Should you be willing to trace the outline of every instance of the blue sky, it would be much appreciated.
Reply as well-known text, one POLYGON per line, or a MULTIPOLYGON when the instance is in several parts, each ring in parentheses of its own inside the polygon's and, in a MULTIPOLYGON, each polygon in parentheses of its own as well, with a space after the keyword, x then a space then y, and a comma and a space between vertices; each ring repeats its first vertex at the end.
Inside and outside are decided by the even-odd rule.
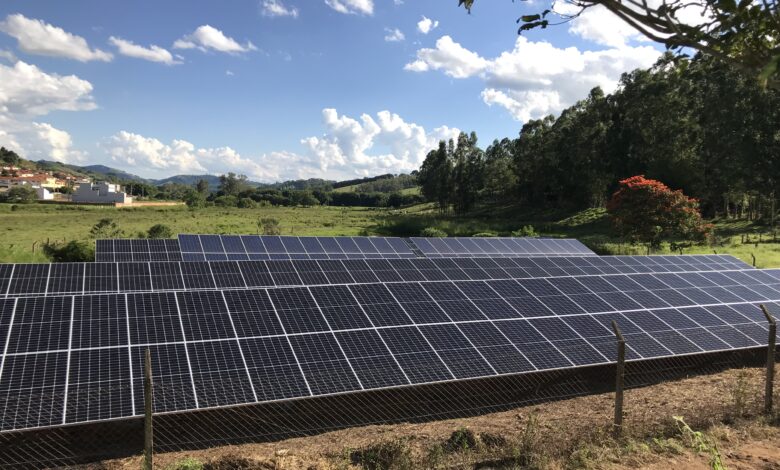
POLYGON ((544 8, 544 4, 498 0, 479 0, 470 16, 452 0, 260 0, 164 2, 38 1, 5 0, 0 7, 0 144, 16 149, 31 159, 53 159, 80 164, 105 164, 152 178, 184 173, 219 173, 233 171, 266 181, 305 177, 346 178, 415 169, 439 138, 453 137, 459 130, 476 131, 484 147, 495 138, 516 136, 524 121, 558 111, 583 97, 593 85, 613 89, 622 72, 652 64, 660 51, 603 11, 596 10, 569 24, 517 37, 515 18, 544 8))

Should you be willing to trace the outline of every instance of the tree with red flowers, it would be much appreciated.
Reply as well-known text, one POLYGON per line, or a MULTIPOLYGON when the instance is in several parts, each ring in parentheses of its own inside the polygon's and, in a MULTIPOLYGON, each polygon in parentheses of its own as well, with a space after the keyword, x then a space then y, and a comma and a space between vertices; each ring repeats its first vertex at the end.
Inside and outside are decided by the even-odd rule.
POLYGON ((631 243, 644 243, 650 248, 659 248, 663 240, 704 240, 713 227, 703 221, 699 209, 698 201, 683 194, 681 190, 672 190, 660 181, 645 178, 642 174, 619 181, 619 189, 614 193, 607 205, 607 209, 618 232, 631 243))

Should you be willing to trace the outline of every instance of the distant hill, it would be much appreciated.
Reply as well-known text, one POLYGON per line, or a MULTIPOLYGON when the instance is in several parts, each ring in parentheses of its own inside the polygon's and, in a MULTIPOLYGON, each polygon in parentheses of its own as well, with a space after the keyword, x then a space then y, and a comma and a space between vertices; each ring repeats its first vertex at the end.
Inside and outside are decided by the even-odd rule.
POLYGON ((40 160, 35 163, 39 169, 44 171, 61 172, 72 174, 76 176, 89 177, 100 179, 118 180, 131 182, 148 183, 152 181, 136 175, 117 169, 102 165, 93 165, 81 166, 53 161, 40 160))
MULTIPOLYGON (((24 167, 33 167, 39 170, 66 173, 78 177, 122 183, 142 183, 157 186, 168 184, 178 184, 192 186, 202 179, 208 181, 210 191, 216 191, 219 186, 219 176, 207 174, 203 175, 176 175, 160 179, 144 178, 131 173, 104 165, 88 165, 82 166, 46 160, 32 161, 22 160, 20 165, 24 167)), ((349 192, 365 190, 383 192, 392 192, 388 188, 380 187, 390 183, 393 191, 406 188, 415 184, 405 180, 410 175, 396 175, 389 174, 377 176, 337 182, 337 181, 314 178, 302 180, 294 180, 272 183, 263 183, 252 181, 248 181, 249 186, 256 188, 284 190, 320 190, 329 191, 335 189, 339 192, 349 192), (404 180, 402 184, 398 184, 400 180, 404 180)))
POLYGON ((80 167, 90 172, 97 174, 115 178, 124 181, 130 181, 143 183, 152 181, 130 173, 103 165, 89 165, 89 166, 80 167))
MULTIPOLYGON (((166 178, 154 180, 153 184, 158 186, 170 183, 188 185, 193 185, 197 184, 199 180, 203 179, 207 181, 211 189, 216 189, 219 184, 219 177, 214 175, 177 175, 166 178)), ((256 185, 260 183, 251 183, 256 185)))

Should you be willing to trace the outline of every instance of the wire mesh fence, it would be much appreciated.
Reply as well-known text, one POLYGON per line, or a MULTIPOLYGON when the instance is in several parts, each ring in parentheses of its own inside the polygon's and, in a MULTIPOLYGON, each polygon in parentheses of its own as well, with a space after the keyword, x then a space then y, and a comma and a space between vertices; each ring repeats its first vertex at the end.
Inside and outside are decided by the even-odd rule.
MULTIPOLYGON (((236 406, 182 413, 163 413, 154 415, 154 452, 165 452, 198 449, 228 444, 278 440, 312 435, 348 427, 406 422, 423 422, 455 418, 465 418, 513 409, 532 404, 613 391, 615 384, 615 364, 576 369, 495 377, 487 379, 465 380, 420 386, 395 388, 277 402, 236 406)), ((0 433, 0 468, 32 468, 53 467, 142 454, 144 442, 144 423, 142 415, 129 419, 58 426, 26 431, 0 433)), ((665 433, 674 423, 669 418, 675 413, 688 415, 692 426, 706 425, 724 419, 724 407, 702 406, 716 402, 734 402, 732 413, 744 415, 760 413, 763 405, 763 381, 760 374, 747 374, 717 396, 700 396, 692 389, 690 410, 665 410, 632 401, 629 393, 625 407, 624 432, 631 437, 665 433)), ((625 368, 626 390, 697 375, 703 375, 746 366, 758 367, 764 364, 767 349, 755 349, 711 354, 674 357, 661 360, 628 362, 625 368)), ((576 429, 578 420, 569 418, 555 424, 573 435, 598 434, 611 427, 611 408, 607 405, 602 414, 604 426, 576 429)), ((130 392, 128 385, 93 390, 83 397, 85 407, 91 403, 105 403, 104 398, 130 392)), ((179 392, 163 382, 154 385, 154 396, 171 400, 179 392)), ((65 397, 29 397, 30 403, 43 398, 56 403, 65 397)))

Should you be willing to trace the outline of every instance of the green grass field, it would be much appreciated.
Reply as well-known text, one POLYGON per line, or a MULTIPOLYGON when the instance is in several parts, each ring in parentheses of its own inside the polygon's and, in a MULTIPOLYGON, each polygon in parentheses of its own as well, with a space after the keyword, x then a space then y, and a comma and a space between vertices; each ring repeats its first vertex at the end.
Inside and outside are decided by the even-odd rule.
POLYGON ((78 240, 89 240, 89 231, 100 219, 111 218, 123 231, 125 237, 135 238, 156 224, 165 224, 178 233, 258 234, 257 220, 261 218, 270 217, 279 219, 282 235, 368 235, 379 226, 379 221, 388 211, 380 209, 323 207, 303 208, 276 207, 253 209, 221 208, 210 208, 191 210, 183 206, 158 208, 152 207, 122 208, 87 206, 17 205, 14 211, 9 204, 0 204, 0 262, 47 262, 40 250, 40 244, 47 241, 78 240), (37 249, 33 253, 33 243, 37 249))
MULTIPOLYGON (((429 203, 403 209, 316 207, 302 208, 274 207, 254 209, 222 208, 189 209, 183 206, 157 208, 153 207, 121 208, 86 206, 18 205, 0 204, 0 262, 48 262, 39 246, 45 241, 89 240, 89 231, 100 219, 109 218, 116 222, 126 237, 140 237, 154 224, 165 224, 177 233, 258 234, 257 220, 264 217, 278 218, 283 235, 380 235, 413 236, 428 227, 437 227, 452 236, 471 236, 477 233, 507 235, 525 225, 532 225, 539 235, 577 238, 601 254, 646 254, 645 247, 621 244, 612 232, 609 222, 603 210, 593 209, 571 214, 549 212, 519 213, 509 208, 493 208, 464 217, 438 214, 429 203)), ((751 254, 755 255, 757 267, 780 267, 780 243, 776 243, 768 228, 744 221, 714 221, 721 242, 716 246, 700 245, 685 249, 683 253, 709 253, 732 254, 747 262, 752 262, 751 254), (749 234, 750 243, 742 243, 742 234, 749 234)), ((660 253, 670 253, 668 245, 660 253)))

